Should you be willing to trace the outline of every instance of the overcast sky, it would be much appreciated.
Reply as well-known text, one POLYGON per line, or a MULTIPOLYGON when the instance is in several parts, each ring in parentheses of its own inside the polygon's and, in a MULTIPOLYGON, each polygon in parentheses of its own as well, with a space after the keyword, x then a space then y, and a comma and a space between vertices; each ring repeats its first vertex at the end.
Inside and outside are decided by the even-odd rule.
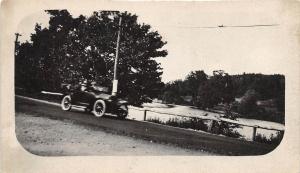
MULTIPOLYGON (((282 74, 281 67, 285 65, 286 61, 284 61, 286 53, 281 44, 287 44, 287 40, 284 36, 283 31, 284 25, 279 16, 279 11, 276 5, 267 7, 257 3, 244 4, 241 10, 241 4, 219 5, 197 6, 189 5, 188 9, 181 6, 154 9, 152 8, 145 9, 133 8, 127 10, 139 16, 139 22, 149 24, 162 35, 164 41, 168 42, 164 49, 167 49, 169 53, 167 57, 156 59, 160 62, 164 72, 162 78, 164 82, 179 79, 183 79, 191 70, 204 70, 207 74, 211 75, 213 70, 224 70, 230 74, 240 74, 244 72, 249 73, 282 74), (218 28, 219 25, 229 26, 246 25, 268 25, 270 24, 276 24, 276 26, 266 27, 226 27, 218 28), (216 28, 201 28, 203 27, 218 27, 216 28)), ((33 32, 35 23, 40 23, 45 27, 48 25, 49 17, 44 11, 41 11, 30 16, 25 17, 20 24, 18 32, 22 34, 20 41, 30 40, 29 35, 33 32)), ((76 11, 68 10, 76 18, 79 14, 90 15, 93 11, 76 11)))

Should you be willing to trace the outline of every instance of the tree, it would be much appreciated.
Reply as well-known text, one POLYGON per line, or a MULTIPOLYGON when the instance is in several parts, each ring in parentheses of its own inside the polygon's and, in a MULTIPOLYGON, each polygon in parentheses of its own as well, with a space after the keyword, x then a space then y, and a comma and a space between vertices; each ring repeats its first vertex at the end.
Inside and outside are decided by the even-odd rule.
POLYGON ((116 44, 119 18, 122 17, 122 30, 120 46, 119 63, 118 67, 119 89, 118 94, 123 97, 127 97, 133 104, 140 104, 146 97, 156 97, 159 93, 164 84, 161 81, 162 68, 155 60, 156 57, 166 57, 167 51, 161 48, 166 44, 158 32, 152 30, 150 25, 137 23, 137 16, 126 12, 101 11, 95 12, 89 17, 80 16, 75 18, 65 10, 49 10, 45 11, 50 15, 49 28, 43 28, 39 25, 36 25, 35 32, 31 37, 32 53, 26 55, 39 65, 36 71, 40 76, 35 80, 41 82, 44 89, 59 90, 61 83, 79 83, 85 81, 94 81, 99 84, 111 87, 116 44))
POLYGON ((199 87, 204 84, 207 80, 208 79, 208 75, 202 70, 197 70, 199 71, 193 71, 188 74, 185 80, 186 86, 189 94, 191 94, 193 99, 193 103, 195 104, 198 92, 199 87))
POLYGON ((33 49, 32 45, 28 42, 26 42, 17 47, 19 48, 17 55, 16 53, 15 62, 15 80, 16 86, 22 87, 23 88, 27 88, 28 92, 32 92, 35 90, 40 88, 40 84, 39 84, 38 80, 40 76, 38 72, 38 65, 34 58, 31 56, 33 52, 33 49))
POLYGON ((175 80, 170 82, 165 85, 163 93, 163 98, 164 102, 169 103, 178 104, 182 104, 184 101, 182 97, 183 96, 187 94, 186 86, 185 85, 184 81, 180 80, 175 80))
POLYGON ((275 101, 277 110, 281 112, 282 113, 284 113, 285 88, 285 79, 284 75, 274 74, 274 75, 252 74, 247 74, 245 73, 241 75, 236 75, 232 76, 233 81, 234 85, 234 88, 236 88, 236 97, 240 97, 244 96, 246 92, 250 90, 254 90, 257 94, 258 100, 269 100, 271 99, 275 101))
POLYGON ((198 92, 197 106, 201 107, 202 108, 211 108, 216 105, 220 103, 224 103, 227 104, 233 101, 235 97, 234 88, 231 76, 230 76, 222 70, 218 70, 213 72, 213 75, 209 80, 199 87, 198 92))
POLYGON ((248 90, 242 98, 241 102, 238 108, 238 112, 245 115, 248 115, 252 113, 257 113, 258 108, 256 103, 258 99, 258 94, 255 90, 251 89, 249 90, 248 90))

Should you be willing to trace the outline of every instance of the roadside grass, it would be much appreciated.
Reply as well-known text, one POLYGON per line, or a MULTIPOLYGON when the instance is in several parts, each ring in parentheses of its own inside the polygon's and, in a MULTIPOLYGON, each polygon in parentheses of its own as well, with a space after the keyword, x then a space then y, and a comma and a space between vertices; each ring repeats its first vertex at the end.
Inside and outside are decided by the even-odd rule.
POLYGON ((256 135, 255 140, 257 142, 268 144, 275 145, 279 145, 282 139, 283 139, 284 133, 285 132, 279 132, 279 130, 276 134, 276 135, 271 134, 270 138, 267 138, 265 135, 259 134, 256 135))
POLYGON ((226 122, 220 122, 219 126, 220 130, 219 130, 220 132, 219 133, 225 136, 236 138, 240 138, 243 136, 234 129, 236 129, 240 127, 240 125, 230 123, 226 122))
MULTIPOLYGON (((155 118, 150 118, 145 121, 147 121, 164 125, 182 128, 186 129, 190 129, 202 131, 207 132, 214 134, 223 135, 229 137, 243 139, 242 137, 243 137, 240 133, 235 130, 241 126, 235 124, 224 122, 216 123, 212 124, 212 126, 211 131, 207 130, 209 125, 204 120, 197 118, 171 118, 166 121, 163 121, 157 117, 153 117, 155 118)), ((277 132, 276 136, 272 134, 270 138, 266 137, 265 135, 259 134, 256 135, 255 142, 263 143, 268 144, 275 145, 279 145, 283 137, 283 132, 277 132)))
POLYGON ((190 128, 195 130, 199 130, 206 131, 208 130, 208 126, 205 124, 203 120, 195 118, 184 118, 181 120, 178 118, 172 118, 165 122, 167 123, 164 124, 171 126, 179 127, 184 128, 190 128))
POLYGON ((204 121, 199 119, 193 118, 171 118, 165 122, 156 117, 154 118, 150 118, 145 121, 147 121, 160 124, 176 127, 178 127, 188 129, 199 130, 206 131, 208 130, 208 126, 203 122, 204 121))

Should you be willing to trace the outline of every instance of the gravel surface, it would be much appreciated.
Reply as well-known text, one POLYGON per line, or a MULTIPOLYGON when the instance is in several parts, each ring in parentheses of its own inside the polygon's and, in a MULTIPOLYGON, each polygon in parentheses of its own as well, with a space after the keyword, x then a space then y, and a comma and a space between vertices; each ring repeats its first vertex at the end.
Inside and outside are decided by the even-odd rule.
POLYGON ((79 124, 72 120, 59 119, 59 120, 51 118, 31 115, 27 113, 16 113, 16 132, 17 138, 23 147, 28 151, 34 154, 46 156, 87 155, 192 155, 196 156, 209 155, 213 155, 204 151, 185 149, 176 146, 160 144, 149 141, 115 134, 106 132, 96 127, 79 124))

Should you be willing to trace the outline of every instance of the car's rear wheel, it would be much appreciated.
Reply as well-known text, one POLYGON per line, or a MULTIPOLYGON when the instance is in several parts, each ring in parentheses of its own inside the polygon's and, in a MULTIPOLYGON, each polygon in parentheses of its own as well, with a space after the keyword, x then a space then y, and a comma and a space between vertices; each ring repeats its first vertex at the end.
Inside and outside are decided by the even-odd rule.
POLYGON ((102 100, 96 100, 94 104, 92 113, 97 117, 100 117, 104 115, 106 110, 106 103, 102 100))
POLYGON ((119 109, 118 114, 117 116, 119 117, 117 118, 124 119, 127 117, 128 113, 128 107, 125 105, 121 105, 119 109))
POLYGON ((67 111, 71 110, 72 106, 71 101, 71 97, 68 95, 67 95, 64 97, 63 98, 61 102, 61 106, 62 110, 67 111))

